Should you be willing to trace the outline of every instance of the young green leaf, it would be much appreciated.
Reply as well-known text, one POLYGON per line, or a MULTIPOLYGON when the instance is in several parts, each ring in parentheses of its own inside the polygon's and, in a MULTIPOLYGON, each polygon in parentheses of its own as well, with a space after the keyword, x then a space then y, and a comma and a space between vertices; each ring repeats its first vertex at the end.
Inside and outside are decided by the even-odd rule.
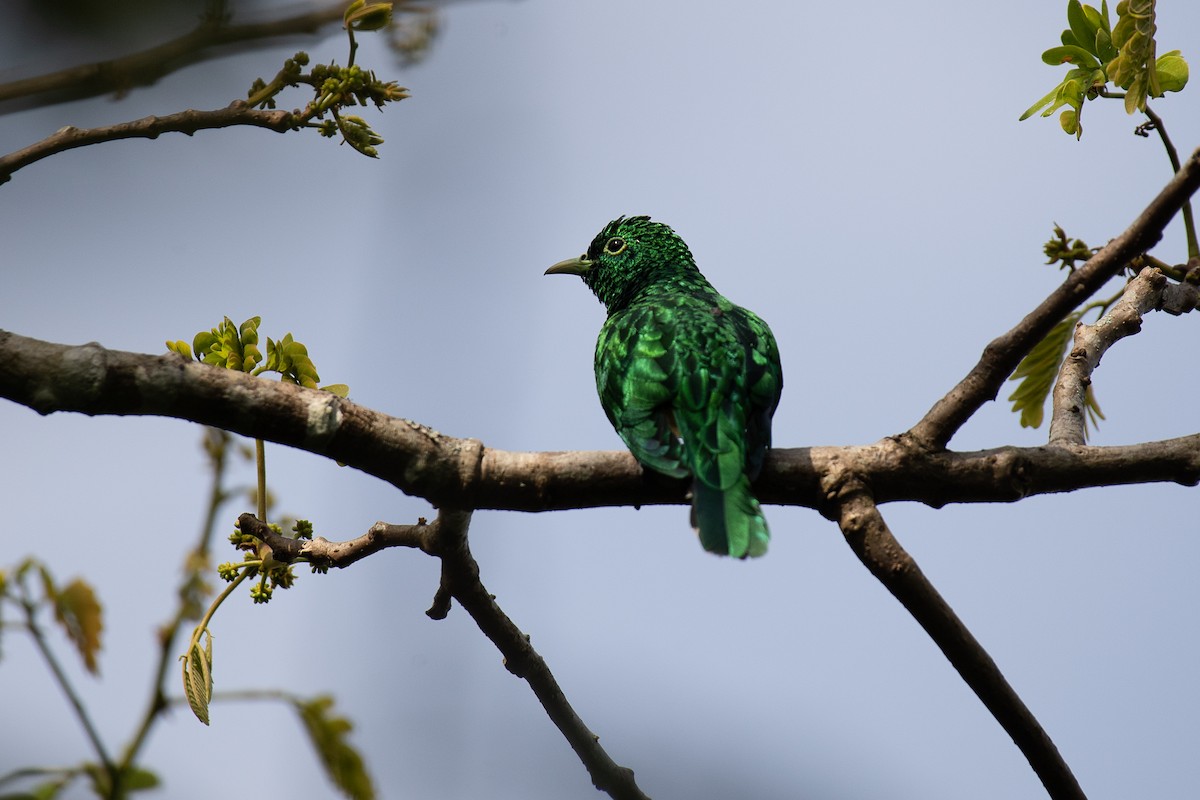
POLYGON ((1080 46, 1074 45, 1063 45, 1046 50, 1042 55, 1042 59, 1047 65, 1055 66, 1065 63, 1069 63, 1079 67, 1094 69, 1099 68, 1100 64, 1092 53, 1080 46))
POLYGON ((347 9, 344 15, 344 26, 352 30, 365 31, 372 31, 384 29, 391 22, 392 8, 392 2, 378 2, 367 4, 362 0, 355 0, 347 9))
POLYGON ((1093 56, 1100 56, 1099 52, 1095 49, 1097 32, 1100 27, 1099 23, 1092 18, 1086 13, 1082 4, 1077 0, 1069 0, 1067 11, 1068 22, 1073 39, 1078 46, 1088 50, 1093 56))
POLYGON ((171 341, 167 340, 166 345, 169 352, 173 352, 187 360, 191 360, 193 356, 191 347, 187 343, 182 340, 171 341))
POLYGON ((1119 50, 1119 54, 1108 66, 1108 77, 1117 85, 1126 90, 1125 103, 1126 112, 1131 114, 1144 108, 1147 96, 1161 96, 1153 66, 1155 62, 1155 38, 1156 28, 1154 0, 1123 0, 1117 7, 1118 21, 1112 32, 1112 42, 1119 50))
POLYGON ((1066 133, 1076 135, 1077 137, 1081 136, 1081 126, 1079 122, 1079 113, 1072 109, 1066 109, 1060 115, 1060 125, 1066 133))
POLYGON ((1009 380, 1020 381, 1017 388, 1008 399, 1013 403, 1013 411, 1019 413, 1021 427, 1039 428, 1044 418, 1045 403, 1057 374, 1073 331, 1081 316, 1079 312, 1073 312, 1053 328, 1027 355, 1020 363, 1009 380))
POLYGON ((353 800, 372 800, 375 796, 373 785, 360 754, 347 740, 352 724, 346 719, 332 715, 333 698, 326 696, 319 696, 307 701, 295 701, 295 707, 314 747, 330 779, 345 795, 353 800))
POLYGON ((55 800, 73 779, 71 774, 38 784, 30 788, 27 795, 13 795, 14 800, 48 800, 55 800))
POLYGON ((101 632, 103 628, 102 609, 91 586, 79 578, 72 581, 54 596, 55 616, 80 654, 87 670, 94 675, 98 673, 97 654, 101 647, 101 632))
POLYGON ((1023 121, 1032 116, 1048 104, 1055 101, 1060 87, 1057 86, 1032 105, 1020 116, 1019 121, 1023 121))
POLYGON ((187 654, 183 658, 183 680, 184 692, 191 709, 199 721, 206 725, 210 724, 208 708, 212 698, 212 638, 210 633, 205 629, 206 645, 202 648, 198 640, 194 642, 187 654))
POLYGON ((1175 50, 1158 57, 1155 67, 1159 86, 1162 92, 1179 92, 1186 86, 1189 75, 1188 65, 1181 55, 1181 51, 1175 50))

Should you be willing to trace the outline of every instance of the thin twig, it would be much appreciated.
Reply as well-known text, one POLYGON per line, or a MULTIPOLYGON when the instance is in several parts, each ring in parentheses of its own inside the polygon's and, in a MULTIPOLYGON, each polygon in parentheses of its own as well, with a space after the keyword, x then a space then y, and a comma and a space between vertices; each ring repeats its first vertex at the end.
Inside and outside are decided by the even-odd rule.
POLYGON ((23 597, 20 602, 26 617, 26 626, 38 650, 49 667, 55 679, 78 718, 104 770, 112 781, 117 775, 116 766, 108 752, 87 710, 49 645, 36 619, 36 605, 27 597, 23 597))
POLYGON ((269 526, 247 513, 238 518, 240 531, 259 538, 272 549, 274 559, 287 562, 303 559, 321 566, 345 567, 373 552, 396 546, 417 548, 442 560, 441 582, 428 616, 439 620, 449 612, 449 598, 457 600, 504 657, 507 670, 524 679, 587 769, 596 787, 619 800, 647 800, 635 781, 633 771, 614 762, 569 703, 543 658, 532 646, 529 639, 502 610, 480 580, 479 568, 470 551, 467 538, 471 512, 443 508, 434 523, 411 525, 374 524, 366 534, 347 542, 330 542, 320 538, 309 541, 287 538, 271 530, 269 526))
POLYGON ((1047 334, 1051 328, 1126 266, 1131 259, 1152 247, 1160 238, 1165 227, 1200 185, 1200 150, 1196 150, 1167 185, 1124 232, 1111 241, 1071 275, 1035 309, 1013 328, 988 344, 976 366, 919 421, 905 436, 918 447, 935 450, 944 448, 961 426, 986 402, 995 399, 1000 388, 1029 350, 1047 334))
MULTIPOLYGON (((1147 104, 1143 110, 1157 132, 1166 151, 1173 170, 1177 173, 1181 170, 1180 160, 1176 149, 1168 134, 1163 121, 1147 104)), ((1185 232, 1187 240, 1189 260, 1200 258, 1200 244, 1197 239, 1197 233, 1191 204, 1189 199, 1183 205, 1181 211, 1185 226, 1185 232)))
POLYGON ((438 553, 442 560, 442 584, 472 617, 480 629, 504 655, 506 668, 529 684, 548 715, 562 733, 587 769, 596 788, 619 800, 648 800, 635 782, 633 770, 615 763, 599 743, 599 737, 590 731, 573 709, 544 660, 531 644, 529 639, 500 608, 479 579, 479 568, 468 548, 467 533, 471 512, 443 509, 439 515, 438 553))
POLYGON ((189 110, 160 117, 154 116, 108 126, 86 129, 67 126, 42 140, 21 149, 0 157, 0 184, 7 182, 14 172, 35 162, 64 151, 97 143, 132 138, 156 138, 163 133, 176 132, 191 135, 200 130, 243 125, 264 128, 281 133, 298 128, 302 121, 292 112, 277 110, 260 110, 252 108, 242 101, 236 101, 225 108, 209 111, 189 110))
POLYGON ((1004 677, 995 663, 921 571, 916 563, 893 536, 865 485, 847 470, 833 470, 827 477, 827 490, 833 501, 837 520, 851 549, 867 568, 896 598, 922 627, 1013 740, 1055 800, 1083 800, 1086 796, 1051 739, 1004 677))
POLYGON ((437 533, 436 524, 396 525, 380 522, 375 523, 366 533, 352 540, 335 542, 319 537, 310 540, 287 537, 277 532, 254 515, 245 513, 238 518, 238 527, 242 533, 254 536, 270 547, 272 558, 283 563, 306 562, 320 568, 344 568, 376 552, 393 547, 408 547, 417 549, 434 554, 433 538, 437 533))

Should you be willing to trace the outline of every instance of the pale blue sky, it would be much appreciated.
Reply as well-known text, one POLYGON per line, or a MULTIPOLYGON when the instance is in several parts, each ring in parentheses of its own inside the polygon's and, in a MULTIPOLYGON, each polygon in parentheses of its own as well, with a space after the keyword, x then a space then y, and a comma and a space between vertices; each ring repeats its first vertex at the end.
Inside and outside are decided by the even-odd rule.
MULTIPOLYGON (((620 444, 595 400, 590 360, 603 309, 578 281, 541 276, 547 265, 577 253, 616 214, 647 213, 677 228, 716 287, 770 322, 782 350, 787 381, 774 432, 778 446, 867 443, 908 428, 973 365, 985 343, 1015 323, 1062 279, 1040 253, 1054 223, 1096 245, 1119 233, 1170 176, 1166 158, 1116 103, 1088 105, 1082 143, 1061 133, 1055 120, 1016 118, 1062 77, 1038 58, 1065 25, 1065 2, 961 3, 831 3, 526 0, 456 4, 441 12, 445 30, 425 64, 399 69, 378 41, 364 37, 358 61, 410 88, 413 98, 370 118, 386 141, 376 162, 315 136, 232 129, 83 148, 28 167, 1 188, 0 327, 51 340, 154 352, 222 319, 262 315, 264 334, 304 340, 326 380, 348 383, 357 402, 504 450, 616 449, 620 444)), ((1041 796, 1040 784, 1015 747, 905 611, 862 569, 833 525, 808 509, 767 507, 774 535, 770 555, 751 564, 715 559, 695 545, 683 507, 476 515, 471 538, 487 586, 540 650, 583 718, 652 798, 1013 799, 1041 796)), ((1038 498, 1015 505, 883 508, 892 528, 1039 717, 1092 799, 1195 795, 1196 662, 1195 489, 1154 485, 1038 498)), ((324 577, 307 575, 264 609, 240 595, 216 617, 216 688, 334 692, 385 798, 596 798, 575 754, 459 607, 438 624, 424 617, 438 580, 433 559, 397 550, 324 577)), ((199 523, 205 477, 198 428, 174 420, 51 417, 1 403, 0 535, 7 565, 36 552, 64 579, 80 573, 95 583, 108 612, 101 681, 79 677, 81 692, 116 747, 141 711, 155 641, 183 555, 199 523)), ((288 710, 267 704, 215 706, 210 729, 180 711, 157 728, 145 756, 173 797, 332 796, 288 710)), ((1095 379, 1107 420, 1093 443, 1129 443, 1196 432, 1192 320, 1151 315, 1142 333, 1110 351, 1095 379)), ((0 117, 0 152, 17 149, 67 124, 87 126, 228 103, 298 48, 293 44, 189 68, 128 97, 57 106, 0 117)), ((428 504, 310 455, 271 446, 267 461, 280 504, 330 538, 355 537, 378 519, 401 523, 432 514, 428 504)), ((0 770, 88 758, 86 743, 27 640, 8 631, 0 670, 0 770)), ((999 402, 982 409, 951 444, 958 449, 1042 443, 999 402)), ((1160 51, 1179 48, 1197 64, 1200 6, 1160 2, 1160 51)), ((1182 153, 1200 144, 1194 88, 1156 104, 1182 153)), ((343 36, 303 45, 317 60, 346 59, 343 36)), ((1185 258, 1177 225, 1155 253, 1169 262, 1185 258)), ((0 79, 31 73, 40 62, 5 56, 0 79)), ((0 52, 16 53, 11 25, 0 52)))

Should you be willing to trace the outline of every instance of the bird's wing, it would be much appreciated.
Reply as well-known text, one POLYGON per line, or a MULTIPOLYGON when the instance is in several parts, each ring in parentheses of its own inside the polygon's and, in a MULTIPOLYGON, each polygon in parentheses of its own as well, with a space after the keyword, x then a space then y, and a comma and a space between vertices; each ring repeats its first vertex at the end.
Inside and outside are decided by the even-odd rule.
POLYGON ((749 404, 746 420, 747 457, 746 472, 752 481, 758 476, 767 451, 771 444, 771 422, 782 392, 783 378, 779 350, 773 334, 765 322, 751 311, 735 306, 728 315, 746 352, 744 385, 749 404))
POLYGON ((610 421, 637 460, 647 467, 673 477, 683 477, 688 474, 671 404, 677 390, 678 372, 670 317, 654 306, 642 305, 629 308, 609 318, 601 330, 596 352, 596 381, 601 403, 610 421))
POLYGON ((686 331, 687 342, 676 342, 676 365, 679 387, 675 402, 677 424, 684 442, 687 464, 698 481, 718 491, 725 491, 739 482, 745 470, 747 405, 744 390, 745 347, 738 341, 735 328, 724 313, 707 307, 689 315, 686 331))

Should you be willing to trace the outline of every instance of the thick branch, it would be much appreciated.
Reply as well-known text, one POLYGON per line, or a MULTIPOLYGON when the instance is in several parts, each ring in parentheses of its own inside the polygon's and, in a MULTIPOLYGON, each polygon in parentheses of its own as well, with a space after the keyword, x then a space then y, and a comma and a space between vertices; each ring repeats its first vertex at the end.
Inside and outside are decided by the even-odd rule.
MULTIPOLYGON (((0 395, 42 413, 74 411, 92 415, 154 415, 183 419, 286 445, 340 461, 439 506, 536 511, 604 506, 684 503, 686 483, 644 473, 628 452, 521 453, 490 449, 477 440, 449 437, 415 422, 386 415, 333 395, 180 359, 108 350, 96 344, 73 346, 55 344, 0 331, 0 395)), ((1007 447, 969 453, 929 452, 889 438, 867 446, 782 449, 772 451, 757 487, 763 502, 822 508, 826 502, 819 481, 835 458, 851 464, 870 486, 877 502, 910 500, 937 507, 954 502, 1012 502, 1028 496, 1099 486, 1157 482, 1200 483, 1200 434, 1157 442, 1117 447, 1007 447)))
POLYGON ((132 138, 156 138, 163 133, 176 132, 191 135, 200 130, 245 125, 264 128, 280 133, 298 128, 297 116, 291 112, 276 110, 259 110, 251 108, 241 101, 236 101, 226 108, 209 111, 189 110, 161 117, 151 116, 136 120, 98 128, 84 129, 67 126, 40 141, 21 149, 0 157, 0 184, 7 182, 14 172, 37 161, 64 151, 97 143, 132 138))
POLYGON ((1000 388, 1029 350, 1048 333, 1053 326, 1126 266, 1131 259, 1147 250, 1157 242, 1168 223, 1200 185, 1200 150, 1196 150, 1168 184, 1125 231, 1109 243, 1077 270, 1016 326, 987 345, 978 363, 957 386, 935 404, 925 416, 907 434, 918 446, 934 450, 944 448, 956 432, 984 403, 995 399, 1000 388))
POLYGON ((995 663, 928 580, 911 557, 893 536, 865 485, 845 469, 834 469, 827 475, 826 486, 836 506, 837 520, 851 548, 868 569, 914 617, 1021 750, 1052 798, 1085 798, 1084 793, 1052 741, 1004 677, 995 663))

